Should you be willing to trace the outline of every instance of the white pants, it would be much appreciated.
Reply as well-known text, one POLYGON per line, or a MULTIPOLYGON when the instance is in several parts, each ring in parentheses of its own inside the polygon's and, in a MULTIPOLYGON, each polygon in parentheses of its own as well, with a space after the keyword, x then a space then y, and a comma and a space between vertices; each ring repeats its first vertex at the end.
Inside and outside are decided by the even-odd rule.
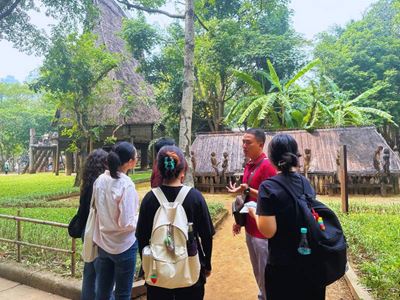
POLYGON ((265 269, 267 264, 268 254, 268 239, 263 239, 251 236, 246 231, 246 243, 248 248, 250 259, 252 265, 253 271, 259 289, 258 300, 266 300, 265 283, 265 269))

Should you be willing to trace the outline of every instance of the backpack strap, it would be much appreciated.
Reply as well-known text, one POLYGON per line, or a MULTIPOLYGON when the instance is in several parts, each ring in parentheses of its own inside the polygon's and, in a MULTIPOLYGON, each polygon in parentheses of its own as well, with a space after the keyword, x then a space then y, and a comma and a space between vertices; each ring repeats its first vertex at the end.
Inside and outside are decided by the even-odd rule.
POLYGON ((191 189, 191 187, 184 185, 183 185, 176 198, 176 199, 173 201, 182 205, 187 195, 191 189))
MULTIPOLYGON (((174 201, 175 202, 170 202, 175 204, 176 205, 180 204, 182 205, 187 195, 191 189, 191 187, 183 185, 177 196, 174 201)), ((156 187, 158 188, 153 188, 152 191, 156 197, 161 207, 164 204, 170 203, 167 199, 164 194, 160 187, 156 187)))
POLYGON ((306 183, 304 178, 300 175, 300 178, 302 183, 303 191, 299 193, 297 193, 293 190, 291 182, 283 175, 277 175, 266 180, 268 180, 276 183, 292 198, 294 205, 296 219, 296 223, 300 226, 302 222, 303 221, 299 220, 299 202, 298 198, 302 195, 306 195, 305 200, 308 201, 308 199, 307 195, 310 195, 305 191, 310 189, 311 187, 308 182, 306 183))

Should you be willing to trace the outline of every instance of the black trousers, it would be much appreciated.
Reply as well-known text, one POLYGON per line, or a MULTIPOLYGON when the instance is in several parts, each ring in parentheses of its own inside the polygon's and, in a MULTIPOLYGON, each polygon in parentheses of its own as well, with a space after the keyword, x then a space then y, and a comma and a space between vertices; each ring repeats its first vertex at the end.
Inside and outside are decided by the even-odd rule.
POLYGON ((266 294, 267 300, 325 300, 325 287, 312 286, 298 270, 293 266, 283 266, 267 265, 265 273, 265 278, 266 294))
POLYGON ((203 300, 204 296, 204 284, 197 284, 190 287, 185 288, 169 289, 156 287, 147 285, 147 300, 203 300))

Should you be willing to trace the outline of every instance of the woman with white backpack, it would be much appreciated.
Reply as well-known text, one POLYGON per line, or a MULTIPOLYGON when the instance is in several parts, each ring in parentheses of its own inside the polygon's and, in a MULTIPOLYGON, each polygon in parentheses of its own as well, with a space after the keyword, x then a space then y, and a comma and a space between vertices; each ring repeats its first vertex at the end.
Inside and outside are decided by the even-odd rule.
POLYGON ((131 144, 127 142, 122 142, 115 145, 107 157, 109 170, 106 170, 95 182, 93 188, 93 195, 92 202, 97 213, 93 236, 93 241, 98 247, 98 254, 96 266, 96 300, 107 300, 111 298, 114 285, 115 284, 114 296, 116 300, 131 300, 131 292, 134 276, 138 243, 135 236, 137 220, 137 214, 139 206, 139 201, 135 186, 130 177, 125 174, 135 167, 137 160, 135 147, 131 144))
POLYGON ((177 146, 165 146, 160 149, 157 158, 157 165, 163 180, 162 185, 147 193, 141 204, 136 234, 139 244, 139 250, 141 254, 147 289, 147 300, 182 300, 186 299, 199 300, 204 299, 204 286, 207 278, 211 273, 212 237, 215 233, 207 205, 202 195, 198 190, 183 185, 187 165, 182 151, 177 146))

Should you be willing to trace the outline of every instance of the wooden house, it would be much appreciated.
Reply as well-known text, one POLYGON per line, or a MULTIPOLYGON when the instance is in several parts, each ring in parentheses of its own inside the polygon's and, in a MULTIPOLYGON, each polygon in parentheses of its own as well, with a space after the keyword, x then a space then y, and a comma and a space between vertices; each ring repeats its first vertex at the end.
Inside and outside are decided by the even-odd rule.
MULTIPOLYGON (((347 145, 347 160, 350 192, 366 194, 375 193, 398 193, 400 169, 400 159, 398 153, 392 150, 381 135, 377 131, 375 127, 350 127, 344 128, 319 129, 309 132, 302 130, 298 130, 274 132, 267 131, 264 149, 266 154, 269 141, 278 133, 286 133, 292 135, 298 143, 300 154, 300 172, 305 173, 319 194, 331 194, 339 192, 338 167, 338 151, 341 145, 347 145), (381 145, 383 149, 379 156, 381 171, 377 170, 373 163, 376 150, 381 145), (382 171, 385 165, 383 158, 389 162, 390 175, 382 171)), ((193 142, 192 149, 194 156, 196 185, 199 189, 212 192, 225 190, 226 183, 230 180, 235 181, 241 180, 245 161, 242 149, 242 140, 243 132, 230 132, 226 133, 216 133, 198 134, 193 142), (212 158, 212 152, 216 153, 212 158)))

